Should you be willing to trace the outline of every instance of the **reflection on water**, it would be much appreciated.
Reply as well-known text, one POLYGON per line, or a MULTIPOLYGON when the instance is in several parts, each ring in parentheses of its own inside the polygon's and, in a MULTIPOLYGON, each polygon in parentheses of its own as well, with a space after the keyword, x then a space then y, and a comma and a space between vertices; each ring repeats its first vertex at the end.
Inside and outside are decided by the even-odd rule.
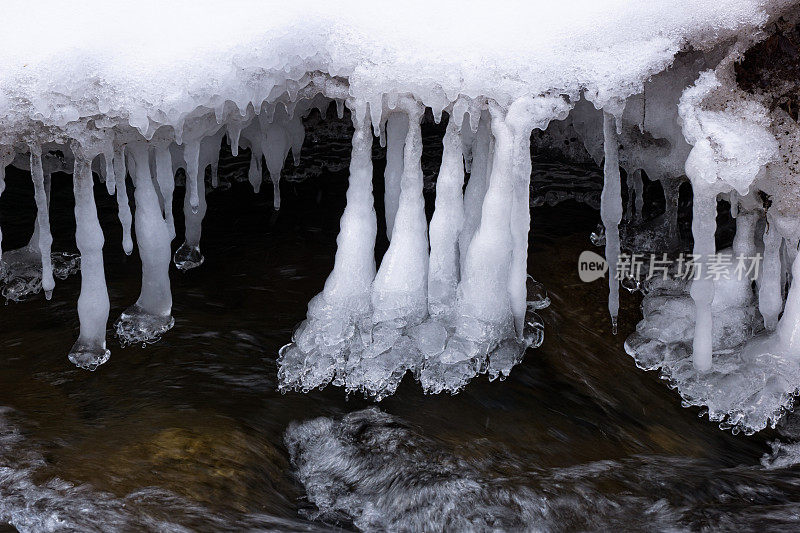
MULTIPOLYGON (((792 446, 779 447, 777 461, 760 463, 776 433, 749 438, 722 432, 689 409, 653 375, 637 370, 621 345, 639 318, 637 298, 625 294, 618 337, 609 333, 603 281, 585 284, 578 280, 576 262, 598 220, 597 212, 574 202, 534 208, 529 272, 546 286, 553 305, 539 312, 547 324, 544 346, 529 353, 504 383, 478 379, 457 396, 425 396, 408 375, 397 394, 376 406, 333 387, 307 394, 277 392, 275 357, 330 271, 346 184, 343 172, 322 172, 303 183, 284 182, 282 212, 274 215, 270 190, 255 196, 245 183, 210 193, 203 239, 204 265, 185 274, 172 270, 175 326, 157 345, 121 347, 110 339, 111 360, 92 374, 75 368, 65 358, 77 332, 78 276, 59 282, 50 303, 40 297, 0 308, 0 520, 23 530, 97 529, 206 530, 236 529, 315 530, 336 526, 348 529, 543 529, 547 530, 672 529, 794 529, 800 512, 800 474, 792 466, 792 446)), ((114 200, 95 187, 106 237, 105 251, 113 320, 135 300, 140 286, 138 258, 124 256, 114 200)), ((29 177, 12 171, 0 205, 6 250, 27 242, 34 215, 29 177)), ((74 250, 70 178, 56 175, 53 185, 54 250, 74 250)), ((346 144, 315 148, 312 143, 304 158, 346 157, 346 144)))

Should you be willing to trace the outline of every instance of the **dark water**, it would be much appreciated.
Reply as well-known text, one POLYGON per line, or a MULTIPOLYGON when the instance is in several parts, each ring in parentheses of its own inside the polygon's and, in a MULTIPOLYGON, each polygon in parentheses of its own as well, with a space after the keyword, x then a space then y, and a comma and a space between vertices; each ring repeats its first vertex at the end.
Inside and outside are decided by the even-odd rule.
MULTIPOLYGON (((795 467, 767 470, 760 463, 776 435, 732 436, 682 406, 678 396, 653 375, 637 370, 622 343, 639 318, 638 298, 623 294, 619 336, 612 336, 606 314, 606 284, 580 282, 575 264, 599 218, 597 211, 573 202, 534 208, 528 272, 547 286, 553 305, 541 313, 547 325, 544 346, 529 353, 504 383, 478 378, 457 396, 426 396, 408 375, 396 394, 377 405, 332 388, 307 394, 277 392, 275 358, 331 270, 347 175, 339 170, 299 183, 284 182, 282 211, 273 213, 270 186, 255 196, 247 183, 210 192, 202 244, 206 264, 189 273, 171 272, 176 326, 157 345, 122 348, 110 337, 111 360, 93 373, 75 369, 65 357, 77 334, 78 275, 58 284, 51 302, 41 298, 0 307, 0 520, 23 530, 325 530, 329 529, 410 530, 795 530, 800 527, 800 473, 795 467)), ((123 255, 114 201, 99 184, 95 188, 106 238, 105 257, 113 320, 138 297, 140 260, 123 255)), ((0 204, 5 250, 22 245, 28 240, 35 214, 28 174, 12 170, 0 204)), ((74 250, 70 176, 56 175, 53 186, 54 250, 74 250)), ((347 137, 338 145, 310 147, 312 157, 347 157, 347 137)))

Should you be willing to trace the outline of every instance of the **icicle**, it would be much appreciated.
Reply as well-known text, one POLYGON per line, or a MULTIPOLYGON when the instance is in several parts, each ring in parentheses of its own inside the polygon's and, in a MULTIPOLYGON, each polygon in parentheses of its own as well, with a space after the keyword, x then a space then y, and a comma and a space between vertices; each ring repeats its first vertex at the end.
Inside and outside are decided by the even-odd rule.
POLYGON ((197 213, 200 205, 199 190, 199 182, 204 180, 204 175, 199 175, 199 170, 198 168, 199 162, 200 140, 186 141, 184 149, 184 157, 186 164, 186 195, 188 199, 188 204, 192 213, 197 213))
POLYGON ((434 317, 452 310, 455 303, 457 285, 460 278, 459 265, 458 238, 463 222, 463 193, 464 171, 462 150, 457 119, 451 115, 443 140, 443 152, 441 165, 437 178, 435 208, 430 224, 430 253, 428 287, 428 304, 429 314, 434 317))
POLYGON ((309 303, 307 319, 293 335, 293 343, 281 348, 278 363, 281 390, 296 388, 305 391, 325 385, 334 379, 337 385, 345 384, 352 345, 358 346, 370 333, 370 292, 375 273, 374 247, 377 229, 372 188, 373 168, 371 158, 373 140, 369 116, 357 111, 367 103, 352 100, 348 102, 355 129, 353 137, 346 205, 341 218, 333 270, 327 278, 323 291, 309 303))
POLYGON ((265 128, 264 150, 266 165, 273 185, 274 199, 274 210, 280 210, 280 182, 281 174, 290 146, 290 141, 288 133, 286 129, 282 124, 276 123, 272 123, 265 128))
POLYGON ((294 165, 297 166, 300 164, 301 152, 305 137, 305 129, 301 118, 299 115, 295 115, 287 124, 287 130, 289 135, 294 165))
MULTIPOLYGON (((710 370, 712 363, 713 337, 713 329, 712 304, 714 296, 714 284, 713 279, 708 279, 701 270, 699 278, 692 281, 690 293, 695 303, 696 310, 693 346, 693 362, 696 369, 702 372, 710 370)), ((693 208, 692 231, 694 239, 694 246, 693 251, 695 258, 703 263, 707 262, 710 256, 715 253, 716 209, 716 191, 707 184, 703 184, 698 180, 693 180, 693 208)))
POLYGON ((263 135, 261 131, 259 120, 253 120, 249 126, 242 132, 243 136, 247 139, 250 145, 251 155, 248 173, 248 179, 255 193, 259 193, 263 177, 262 163, 263 149, 263 135))
POLYGON ((604 151, 604 184, 601 196, 601 219, 604 226, 606 235, 605 254, 609 267, 609 290, 608 307, 611 318, 613 334, 617 333, 617 321, 619 305, 619 281, 616 277, 618 256, 620 252, 619 231, 618 225, 622 217, 622 208, 618 151, 618 145, 615 116, 604 110, 603 115, 604 151))
POLYGON ((781 274, 782 270, 780 256, 781 245, 783 240, 771 215, 768 211, 766 224, 763 236, 764 249, 763 264, 759 277, 759 310, 763 317, 765 327, 769 330, 775 329, 782 307, 781 274))
POLYGON ((42 269, 42 285, 47 301, 51 298, 55 283, 53 277, 53 271, 51 257, 52 236, 50 231, 49 210, 49 202, 42 165, 41 146, 30 144, 30 165, 37 209, 37 221, 38 235, 36 235, 36 245, 40 253, 42 269))
POLYGON ((252 186, 255 193, 257 194, 260 190, 262 179, 261 149, 253 147, 251 151, 251 158, 248 173, 248 179, 252 186))
POLYGON ((384 199, 387 233, 387 237, 391 240, 394 223, 399 201, 401 184, 401 178, 403 174, 403 153, 406 137, 408 133, 408 118, 406 114, 399 112, 389 114, 386 126, 387 147, 386 154, 386 165, 384 175, 385 190, 384 199))
POLYGON ((114 195, 116 186, 115 185, 116 181, 113 160, 113 147, 109 142, 108 148, 103 152, 103 156, 105 165, 105 183, 109 195, 114 195))
POLYGON ((132 217, 126 188, 126 176, 127 172, 125 158, 125 145, 117 145, 114 150, 113 163, 116 187, 116 195, 118 206, 118 215, 122 228, 123 238, 122 243, 124 252, 128 255, 132 254, 133 245, 131 231, 132 217))
MULTIPOLYGON (((731 280, 725 284, 726 304, 730 302, 736 302, 741 306, 750 306, 753 298, 752 283, 754 276, 735 276, 735 270, 741 259, 743 265, 749 266, 748 262, 756 255, 755 238, 755 229, 758 216, 755 212, 739 210, 736 217, 736 232, 734 238, 732 250, 732 261, 731 280)), ((731 197, 731 202, 738 206, 738 201, 733 193, 731 197)), ((714 306, 714 311, 717 311, 718 305, 714 306)))
POLYGON ((168 228, 169 237, 170 241, 176 236, 173 213, 173 195, 175 186, 171 154, 168 146, 157 146, 155 149, 155 161, 156 175, 158 186, 163 199, 163 209, 164 215, 168 228))
POLYGON ((800 253, 794 259, 792 270, 792 282, 787 297, 783 314, 776 328, 777 339, 784 353, 793 357, 800 357, 800 280, 800 253))
POLYGON ((471 128, 469 114, 465 113, 462 118, 461 126, 459 131, 462 145, 463 161, 466 173, 470 173, 471 171, 473 155, 473 146, 475 138, 475 132, 473 132, 471 128))
POLYGON ((202 229, 202 222, 206 212, 205 183, 204 175, 206 167, 200 168, 199 156, 200 148, 198 143, 197 150, 189 150, 189 145, 184 149, 189 151, 184 155, 187 167, 193 164, 193 171, 195 175, 196 193, 198 197, 198 203, 195 208, 191 203, 191 193, 188 181, 184 197, 185 241, 176 251, 174 255, 174 262, 177 268, 184 271, 198 267, 204 262, 204 258, 200 251, 200 241, 202 229))
POLYGON ((215 188, 219 186, 218 177, 218 168, 220 152, 223 137, 225 132, 224 128, 220 128, 217 132, 203 139, 200 150, 199 159, 199 167, 198 171, 201 178, 204 179, 205 171, 205 167, 210 167, 211 186, 215 188))
MULTIPOLYGON (((531 224, 530 207, 530 181, 532 170, 530 147, 531 132, 538 117, 534 110, 539 107, 534 99, 522 98, 510 105, 506 120, 512 134, 513 197, 511 207, 511 230, 513 246, 508 289, 517 337, 522 340, 525 323, 525 315, 527 307, 527 279, 528 238, 531 224)), ((542 122, 537 126, 545 130, 549 118, 542 122)))
MULTIPOLYGON (((484 354, 487 347, 501 339, 514 336, 514 323, 508 289, 510 268, 514 244, 511 232, 512 210, 508 207, 513 204, 514 186, 513 156, 514 150, 512 133, 500 107, 491 106, 491 130, 495 141, 488 189, 483 200, 479 227, 470 242, 462 270, 462 279, 459 290, 458 314, 461 318, 457 324, 456 335, 478 343, 468 350, 448 343, 443 359, 451 363, 484 354)), ((489 133, 485 124, 487 117, 482 117, 478 135, 489 133)), ((473 164, 473 174, 483 157, 477 150, 473 164)))
POLYGON ((356 113, 352 113, 355 129, 352 141, 352 149, 348 187, 346 195, 346 205, 341 218, 333 270, 326 280, 323 292, 324 299, 331 305, 363 312, 368 309, 370 291, 376 272, 374 252, 376 233, 376 220, 372 184, 373 167, 371 158, 373 138, 370 123, 366 118, 359 120, 356 113))
POLYGON ((237 123, 228 125, 228 139, 230 143, 230 147, 232 156, 236 157, 238 156, 240 135, 242 131, 242 125, 237 123))
POLYGON ((424 210, 423 177, 421 166, 422 142, 420 123, 424 109, 420 104, 408 98, 399 103, 408 116, 408 126, 403 155, 403 173, 401 179, 401 189, 390 246, 384 256, 374 282, 372 296, 374 323, 402 317, 408 326, 421 322, 427 314, 427 276, 429 259, 427 233, 427 221, 424 210))
POLYGON ((462 271, 461 276, 463 280, 467 252, 474 234, 480 224, 483 202, 489 183, 488 174, 491 162, 491 119, 488 112, 483 112, 481 116, 472 152, 473 156, 470 176, 464 194, 464 221, 459 240, 460 262, 462 271))
POLYGON ((69 360, 80 368, 94 370, 109 359, 111 353, 106 347, 106 328, 110 304, 105 279, 102 250, 104 242, 104 238, 97 214, 93 191, 93 181, 90 162, 81 152, 80 148, 76 145, 72 147, 75 155, 73 182, 75 200, 76 242, 81 255, 81 289, 78 301, 78 312, 80 324, 79 338, 70 351, 69 360))
POLYGON ((145 143, 130 144, 130 155, 134 162, 133 168, 135 188, 134 195, 136 204, 135 223, 137 244, 142 264, 142 289, 135 305, 125 311, 115 325, 116 331, 122 343, 147 343, 156 340, 175 323, 171 316, 172 299, 169 280, 170 240, 169 229, 162 215, 158 197, 152 179, 149 161, 149 149, 145 143))

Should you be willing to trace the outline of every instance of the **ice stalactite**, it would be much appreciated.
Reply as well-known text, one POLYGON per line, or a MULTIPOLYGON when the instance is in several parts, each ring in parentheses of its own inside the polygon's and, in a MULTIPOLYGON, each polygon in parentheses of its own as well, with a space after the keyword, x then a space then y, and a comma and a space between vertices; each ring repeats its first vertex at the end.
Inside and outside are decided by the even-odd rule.
POLYGON ((163 212, 168 228, 170 241, 174 238, 176 233, 175 229, 173 211, 173 196, 175 185, 172 158, 168 145, 157 145, 154 149, 156 179, 163 202, 163 212))
POLYGON ((348 371, 345 385, 348 390, 359 390, 367 394, 378 397, 393 393, 406 371, 420 364, 420 353, 404 333, 423 322, 428 315, 427 294, 428 284, 429 250, 423 192, 423 177, 421 165, 422 146, 421 121, 425 107, 411 97, 401 97, 397 107, 409 118, 403 153, 403 170, 400 182, 400 195, 389 247, 382 259, 374 280, 371 293, 372 315, 371 342, 355 358, 353 353, 347 365, 348 371))
POLYGON ((281 390, 299 389, 305 391, 325 385, 333 380, 338 386, 345 383, 347 363, 351 353, 368 341, 372 329, 370 294, 376 271, 374 252, 377 224, 372 187, 372 167, 371 154, 373 137, 365 103, 350 101, 355 130, 352 141, 349 182, 346 206, 341 218, 333 270, 326 280, 324 288, 308 305, 308 317, 293 334, 292 342, 281 349, 278 364, 281 390))
POLYGON ((389 113, 385 128, 386 132, 386 165, 384 175, 384 182, 385 186, 384 199, 387 237, 391 240, 396 213, 398 209, 400 195, 404 161, 403 152, 409 126, 407 115, 401 112, 389 113))
POLYGON ((263 177, 262 161, 263 157, 263 146, 262 139, 263 135, 260 127, 259 120, 253 120, 245 129, 241 131, 241 135, 247 140, 251 151, 251 157, 248 172, 248 179, 252 186, 255 193, 259 193, 263 177))
POLYGON ((783 239, 771 214, 767 211, 767 223, 764 230, 763 237, 764 250, 763 255, 763 264, 759 278, 759 290, 758 294, 759 310, 764 320, 764 326, 769 330, 775 330, 783 304, 781 286, 781 274, 782 268, 780 255, 783 239))
POLYGON ((464 220, 463 194, 464 169, 461 140, 459 132, 458 116, 451 116, 444 136, 442 161, 437 179, 435 207, 429 230, 430 242, 430 252, 428 282, 428 307, 430 316, 434 318, 447 313, 453 309, 456 299, 458 282, 460 278, 458 238, 464 220))
POLYGON ((618 141, 615 116, 607 111, 603 111, 604 152, 605 156, 604 169, 604 184, 601 197, 601 217, 605 230, 605 255, 609 270, 609 290, 608 307, 611 318, 613 333, 616 335, 619 305, 619 281, 616 276, 618 259, 620 251, 619 226, 622 216, 622 206, 619 164, 618 141))
POLYGON ((123 347, 128 344, 139 343, 145 344, 155 342, 175 324, 171 314, 172 300, 169 277, 170 249, 170 237, 168 225, 163 216, 151 173, 148 146, 143 143, 129 145, 129 158, 133 161, 132 170, 134 175, 135 223, 137 245, 142 264, 142 286, 139 298, 135 304, 124 311, 115 324, 116 333, 123 347))
MULTIPOLYGON (((266 166, 273 184, 273 206, 276 211, 280 209, 281 202, 280 187, 281 174, 291 145, 288 131, 284 124, 285 110, 275 115, 272 123, 266 125, 264 128, 265 133, 263 143, 266 166)), ((282 105, 277 107, 284 109, 282 105)))
POLYGON ((114 195, 116 188, 116 181, 115 172, 113 164, 114 154, 113 147, 113 143, 109 142, 103 150, 102 152, 103 160, 103 165, 101 168, 102 174, 102 178, 106 186, 107 191, 109 195, 114 195))
MULTIPOLYGON (((42 287, 45 292, 46 299, 50 299, 55 285, 53 271, 51 255, 52 237, 50 230, 49 211, 49 195, 47 190, 49 183, 46 187, 42 161, 41 146, 31 144, 30 149, 30 161, 31 175, 33 180, 37 210, 37 225, 38 233, 35 231, 36 245, 40 253, 42 270, 42 287)), ((49 174, 46 180, 49 182, 49 174)))
POLYGON ((488 112, 482 112, 480 118, 478 129, 473 141, 471 172, 464 194, 464 221, 459 239, 460 262, 463 278, 467 252, 471 241, 480 223, 481 218, 482 206, 488 185, 489 179, 488 174, 491 161, 493 141, 491 127, 491 119, 488 112))
MULTIPOLYGON (((690 293, 695 303, 695 325, 693 345, 693 362, 696 369, 700 371, 707 371, 711 368, 712 362, 713 321, 712 310, 712 304, 714 297, 714 281, 703 274, 704 269, 700 266, 700 274, 697 279, 693 280, 690 293)), ((694 240, 693 254, 700 265, 708 264, 709 258, 716 250, 715 244, 717 193, 711 186, 701 184, 699 181, 693 181, 693 204, 692 233, 694 240)))
POLYGON ((199 188, 202 184, 198 183, 204 180, 204 176, 199 174, 199 156, 201 139, 193 139, 189 140, 185 140, 184 152, 184 156, 186 163, 186 195, 185 210, 187 206, 190 213, 197 213, 200 208, 200 197, 199 188))
POLYGON ((132 254, 133 244, 131 231, 132 219, 126 185, 127 167, 125 157, 125 144, 119 144, 114 146, 113 165, 115 178, 116 196, 118 207, 118 215, 122 228, 123 239, 122 242, 124 252, 128 255, 132 254))
POLYGON ((793 261, 792 272, 792 283, 788 292, 783 313, 778 323, 775 331, 779 347, 778 351, 796 360, 800 357, 800 258, 800 254, 798 254, 793 261))
POLYGON ((375 323, 399 320, 404 325, 413 325, 420 322, 427 314, 427 277, 429 256, 427 234, 427 221, 424 210, 423 177, 421 166, 422 142, 420 123, 424 107, 410 99, 402 99, 400 105, 408 118, 408 126, 403 153, 403 168, 398 206, 394 221, 391 243, 382 260, 374 281, 372 293, 373 319, 375 323))
POLYGON ((184 156, 187 179, 184 200, 185 240, 174 254, 174 263, 178 269, 184 271, 198 267, 204 263, 204 257, 200 250, 200 243, 202 232, 202 223, 206 213, 207 207, 205 185, 205 168, 217 164, 219 149, 224 129, 220 127, 217 132, 203 137, 201 141, 193 141, 187 142, 184 148, 184 156), (191 204, 192 192, 189 184, 193 182, 199 199, 196 207, 191 204), (190 174, 196 177, 189 180, 190 174))
POLYGON ((106 346, 106 330, 110 305, 106 284, 102 251, 104 242, 103 232, 98 219, 93 190, 93 180, 90 160, 77 143, 73 143, 74 162, 73 189, 75 200, 76 242, 81 255, 81 288, 77 306, 80 324, 80 334, 69 354, 69 360, 79 367, 90 370, 94 370, 109 359, 110 353, 106 346))
MULTIPOLYGON (((432 392, 459 390, 479 371, 489 353, 495 350, 502 339, 516 340, 509 291, 509 278, 514 243, 511 232, 512 215, 509 206, 513 205, 514 182, 514 139, 503 110, 491 104, 490 112, 494 149, 488 188, 483 201, 480 223, 470 242, 463 267, 456 312, 454 334, 448 341, 445 349, 438 359, 438 365, 428 365, 422 375, 423 387, 432 392), (438 375, 439 379, 430 379, 438 375)), ((473 160, 473 173, 477 170, 473 160)))

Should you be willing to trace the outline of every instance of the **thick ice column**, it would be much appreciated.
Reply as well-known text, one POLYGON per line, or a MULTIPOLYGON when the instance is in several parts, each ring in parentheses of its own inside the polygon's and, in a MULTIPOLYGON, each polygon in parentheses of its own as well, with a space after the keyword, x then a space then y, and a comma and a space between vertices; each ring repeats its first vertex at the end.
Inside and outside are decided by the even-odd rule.
POLYGON ((759 310, 763 317, 765 327, 770 330, 775 330, 782 307, 781 278, 782 269, 780 255, 781 246, 783 239, 769 211, 763 237, 764 249, 763 264, 759 278, 759 310))
MULTIPOLYGON (((693 363, 695 368, 700 371, 709 371, 712 364, 713 336, 713 326, 712 305, 714 294, 714 280, 706 277, 704 270, 701 266, 700 277, 692 282, 690 293, 695 303, 696 313, 693 346, 693 363)), ((696 260, 704 264, 715 251, 716 211, 716 189, 696 179, 693 183, 693 208, 692 231, 694 242, 693 252, 696 260)))
POLYGON ((787 355, 794 357, 800 357, 800 254, 798 254, 793 261, 792 272, 792 282, 786 300, 784 311, 776 328, 776 333, 780 349, 787 355))
POLYGON ((116 197, 118 205, 118 215, 123 231, 123 250, 128 255, 132 254, 133 245, 131 232, 132 218, 127 192, 126 181, 126 177, 127 171, 125 157, 125 145, 117 145, 114 149, 113 164, 115 177, 116 193, 116 197))
POLYGON ((135 188, 134 196, 136 204, 135 223, 137 244, 142 264, 142 286, 140 294, 135 305, 125 311, 115 325, 117 333, 122 343, 146 343, 155 341, 174 324, 171 314, 172 299, 169 279, 170 241, 169 229, 163 217, 151 174, 148 147, 145 143, 129 145, 129 154, 134 163, 133 167, 135 188))
POLYGON ((427 279, 429 255, 427 235, 427 221, 424 208, 423 185, 423 175, 421 167, 422 143, 420 123, 423 112, 423 106, 410 98, 405 98, 399 105, 408 115, 408 127, 403 154, 403 170, 398 208, 395 218, 390 246, 384 256, 374 282, 372 296, 374 323, 401 318, 409 325, 422 321, 427 314, 427 279))
MULTIPOLYGON (((504 337, 509 331, 501 331, 497 328, 509 330, 514 326, 508 289, 510 268, 514 244, 510 227, 512 219, 511 208, 514 191, 513 156, 514 150, 512 134, 501 109, 491 108, 491 131, 494 138, 494 152, 488 189, 483 200, 480 224, 469 245, 462 271, 462 279, 459 289, 459 314, 462 318, 455 333, 466 338, 492 342, 504 337)), ((477 171, 481 150, 477 150, 473 162, 473 173, 477 171)), ((463 354, 467 358, 477 354, 463 354)))
POLYGON ((511 207, 511 230, 513 246, 508 289, 517 337, 521 339, 523 335, 527 305, 527 275, 528 237, 531 223, 530 208, 530 182, 532 167, 530 149, 530 140, 534 119, 531 107, 532 100, 524 98, 513 103, 509 109, 506 119, 512 135, 513 149, 512 157, 513 183, 513 195, 511 207))
POLYGON ((80 324, 79 338, 73 346, 69 355, 70 361, 79 367, 90 370, 94 370, 109 359, 110 352, 106 347, 106 328, 109 310, 109 301, 105 278, 102 252, 104 238, 97 214, 93 191, 93 180, 91 170, 91 163, 81 152, 80 147, 74 146, 73 151, 75 155, 73 182, 73 190, 75 199, 76 241, 81 257, 81 289, 78 301, 78 312, 80 324))
POLYGON ((386 165, 384 175, 385 191, 384 198, 387 233, 387 237, 391 240, 395 218, 398 209, 401 187, 401 180, 403 173, 403 152, 409 126, 407 114, 400 112, 394 112, 389 115, 386 126, 386 165))
POLYGON ((52 236, 50 231, 49 210, 49 201, 42 164, 41 146, 31 144, 30 149, 30 165, 37 209, 37 229, 36 244, 40 253, 42 269, 42 287, 45 292, 45 296, 49 300, 55 285, 51 257, 52 236))
POLYGON ((159 203, 150 172, 148 150, 146 145, 136 145, 131 148, 135 162, 135 192, 136 212, 135 221, 137 242, 142 262, 142 289, 137 305, 147 313, 158 316, 168 316, 171 312, 172 299, 168 272, 170 256, 170 238, 167 224, 162 216, 159 203))
POLYGON ((622 216, 622 208, 618 151, 618 143, 615 118, 611 113, 604 111, 603 116, 604 150, 604 184, 601 196, 601 219, 604 226, 606 235, 605 254, 609 267, 609 290, 608 307, 611 318, 613 334, 616 334, 619 303, 619 281, 616 277, 618 259, 620 251, 619 230, 618 226, 622 216))
POLYGON ((163 210, 168 229, 170 241, 175 237, 175 231, 173 211, 174 178, 171 154, 168 146, 156 146, 155 151, 155 164, 157 181, 161 195, 163 199, 163 210))
POLYGON ((375 272, 374 249, 377 229, 372 188, 372 129, 365 103, 350 101, 351 113, 355 128, 353 137, 346 205, 340 223, 334 266, 325 283, 324 290, 309 303, 307 319, 293 335, 292 342, 281 349, 278 361, 281 390, 296 388, 306 391, 325 385, 335 378, 335 384, 344 385, 347 377, 347 367, 352 355, 355 362, 362 346, 362 339, 368 337, 371 331, 370 310, 370 294, 375 272))
POLYGON ((464 169, 461 142, 457 121, 458 117, 451 116, 444 136, 442 161, 437 179, 435 209, 430 224, 430 255, 428 285, 428 304, 429 314, 434 317, 452 310, 455 303, 456 291, 460 276, 458 238, 463 222, 463 195, 464 169))
POLYGON ((460 260, 463 279, 467 253, 471 241, 481 221, 482 206, 489 183, 488 174, 491 162, 491 119, 488 112, 482 112, 472 151, 471 173, 464 194, 464 221, 459 240, 460 260))
POLYGON ((373 167, 371 157, 373 138, 368 115, 361 119, 355 111, 352 113, 355 129, 353 137, 348 188, 346 195, 346 206, 341 217, 334 266, 325 283, 323 297, 330 305, 364 313, 368 308, 370 291, 376 272, 374 253, 376 234, 376 215, 374 207, 372 180, 373 167))

